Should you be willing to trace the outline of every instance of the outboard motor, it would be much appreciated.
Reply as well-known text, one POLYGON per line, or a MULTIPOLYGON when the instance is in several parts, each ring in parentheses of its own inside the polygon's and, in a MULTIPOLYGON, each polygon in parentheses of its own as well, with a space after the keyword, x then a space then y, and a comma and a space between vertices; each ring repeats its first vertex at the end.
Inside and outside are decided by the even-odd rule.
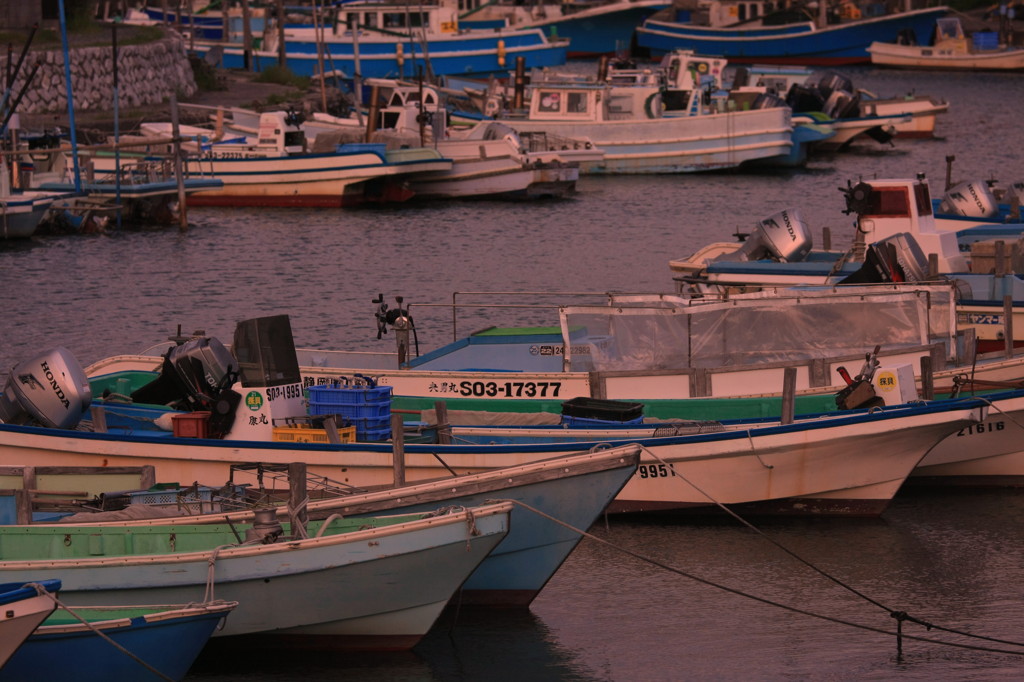
POLYGON ((783 262, 797 262, 805 259, 812 247, 812 239, 810 230, 797 209, 787 209, 774 214, 757 223, 753 232, 738 250, 715 259, 719 261, 743 261, 765 259, 777 260, 783 262))
POLYGON ((916 240, 908 233, 898 233, 888 238, 871 244, 866 252, 863 266, 838 284, 919 282, 927 280, 928 261, 916 240))
POLYGON ((989 218, 998 215, 998 204, 986 182, 979 180, 975 180, 958 184, 947 190, 939 206, 939 212, 958 216, 978 218, 989 218))
POLYGON ((218 394, 232 385, 237 378, 238 362, 217 338, 201 337, 191 339, 168 350, 164 357, 160 375, 154 380, 133 392, 130 396, 134 402, 169 405, 188 411, 209 410, 210 404, 218 394))
POLYGON ((22 424, 32 419, 49 428, 70 429, 75 427, 89 408, 92 398, 90 385, 83 368, 66 348, 58 347, 14 367, 0 397, 0 422, 22 424))

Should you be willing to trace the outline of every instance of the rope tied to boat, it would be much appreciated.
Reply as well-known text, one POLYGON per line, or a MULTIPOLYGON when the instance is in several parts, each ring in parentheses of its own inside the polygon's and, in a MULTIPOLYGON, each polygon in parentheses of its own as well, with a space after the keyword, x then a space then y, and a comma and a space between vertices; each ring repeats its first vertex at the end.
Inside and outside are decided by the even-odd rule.
POLYGON ((472 509, 459 505, 451 505, 453 506, 442 507, 432 512, 425 514, 422 518, 428 518, 465 512, 466 516, 467 527, 470 537, 467 538, 466 543, 467 551, 471 550, 471 538, 481 534, 476 524, 475 514, 472 509))
MULTIPOLYGON (((795 607, 724 585, 668 565, 660 561, 630 549, 622 547, 563 521, 522 501, 513 499, 509 501, 580 535, 646 563, 705 585, 725 592, 794 613, 874 633, 904 638, 929 644, 934 644, 989 653, 998 653, 1024 656, 1024 651, 1003 649, 953 642, 948 642, 915 635, 905 635, 882 628, 854 622, 795 607)), ((1024 642, 1020 642, 989 637, 955 629, 946 628, 911 617, 903 612, 892 610, 890 614, 903 614, 896 620, 898 624, 905 620, 925 625, 929 631, 933 629, 972 638, 1024 648, 1024 642)), ((739 520, 763 536, 762 532, 741 519, 739 520)))
POLYGON ((37 583, 27 583, 26 586, 30 586, 36 589, 37 593, 50 599, 60 608, 84 625, 95 634, 111 645, 119 651, 129 657, 161 679, 174 682, 174 678, 166 675, 127 649, 75 612, 72 608, 65 604, 53 594, 37 583))

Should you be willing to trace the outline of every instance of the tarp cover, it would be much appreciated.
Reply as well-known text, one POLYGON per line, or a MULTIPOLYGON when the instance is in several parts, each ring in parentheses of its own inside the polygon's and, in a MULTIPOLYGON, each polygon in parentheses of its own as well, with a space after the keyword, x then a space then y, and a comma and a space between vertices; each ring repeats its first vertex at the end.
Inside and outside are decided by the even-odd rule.
POLYGON ((696 300, 664 295, 637 295, 613 297, 609 306, 579 306, 561 308, 562 337, 568 341, 567 329, 586 328, 584 339, 574 335, 567 359, 571 371, 626 371, 724 367, 776 362, 805 362, 815 359, 864 354, 878 345, 890 349, 945 342, 947 349, 955 347, 954 291, 950 286, 916 286, 912 288, 887 286, 770 290, 734 296, 725 301, 702 299, 696 300))

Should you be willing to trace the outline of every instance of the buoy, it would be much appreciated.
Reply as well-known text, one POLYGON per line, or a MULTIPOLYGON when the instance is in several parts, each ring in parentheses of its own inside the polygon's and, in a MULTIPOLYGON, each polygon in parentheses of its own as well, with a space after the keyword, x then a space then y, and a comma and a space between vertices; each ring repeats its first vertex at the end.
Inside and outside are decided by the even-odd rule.
POLYGON ((499 66, 504 67, 506 63, 506 55, 505 42, 502 38, 497 41, 497 60, 499 66))
POLYGON ((396 43, 396 62, 400 70, 404 64, 404 52, 402 43, 396 43))

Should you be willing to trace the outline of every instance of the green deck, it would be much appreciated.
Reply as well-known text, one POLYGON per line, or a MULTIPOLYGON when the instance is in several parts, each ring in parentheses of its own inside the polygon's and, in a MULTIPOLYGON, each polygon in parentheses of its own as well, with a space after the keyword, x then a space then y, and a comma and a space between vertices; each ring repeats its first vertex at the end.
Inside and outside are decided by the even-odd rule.
MULTIPOLYGON (((137 556, 210 551, 218 547, 241 544, 249 524, 236 524, 233 529, 227 524, 129 527, 49 526, 0 526, 0 562, 11 561, 77 559, 92 559, 121 556, 137 556)), ((424 514, 414 514, 352 519, 336 519, 330 525, 324 535, 333 535, 380 527, 421 519, 424 514)), ((307 524, 310 538, 316 534, 322 522, 317 521, 307 524)), ((283 524, 285 537, 290 533, 289 523, 283 524)))

